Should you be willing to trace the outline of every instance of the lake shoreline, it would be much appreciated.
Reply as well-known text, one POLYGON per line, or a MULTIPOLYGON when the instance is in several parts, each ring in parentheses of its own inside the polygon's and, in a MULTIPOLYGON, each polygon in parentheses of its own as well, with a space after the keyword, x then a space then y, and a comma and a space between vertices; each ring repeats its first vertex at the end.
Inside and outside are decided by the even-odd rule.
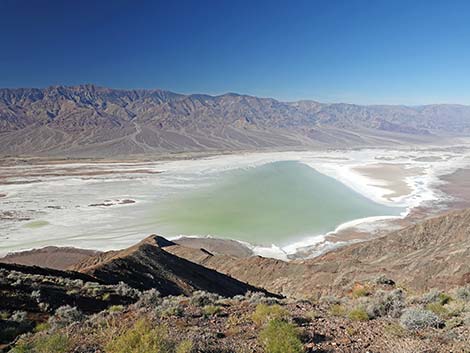
MULTIPOLYGON (((338 151, 326 151, 253 153, 205 157, 201 159, 187 159, 171 161, 142 161, 134 163, 129 161, 104 163, 55 163, 51 165, 41 163, 35 167, 41 168, 44 176, 35 183, 36 189, 51 181, 58 183, 62 180, 71 180, 77 183, 87 185, 98 180, 106 180, 112 182, 114 178, 126 180, 157 178, 169 171, 185 168, 185 164, 204 165, 205 169, 216 169, 225 164, 235 167, 241 162, 253 165, 259 165, 278 160, 295 160, 308 165, 321 173, 332 177, 365 196, 373 195, 375 199, 390 205, 394 203, 408 206, 407 214, 398 219, 368 222, 344 229, 340 225, 335 231, 319 236, 312 236, 313 243, 298 246, 288 245, 286 252, 274 247, 257 248, 251 245, 246 247, 253 253, 274 257, 280 254, 286 259, 308 257, 338 246, 352 242, 361 241, 383 235, 383 231, 378 231, 374 228, 392 230, 405 226, 436 212, 432 208, 436 206, 443 211, 450 208, 439 202, 440 198, 444 198, 445 192, 440 189, 442 176, 452 174, 468 165, 468 160, 456 158, 452 151, 430 150, 419 151, 367 149, 350 151, 346 153, 338 151), (386 173, 381 167, 396 169, 401 168, 408 172, 408 164, 420 164, 424 166, 418 175, 405 175, 407 187, 411 188, 415 185, 415 191, 426 198, 419 199, 396 194, 390 197, 390 190, 395 187, 385 182, 382 175, 393 178, 389 169, 386 173), (369 169, 363 176, 355 168, 360 166, 378 170, 379 176, 369 169), (69 168, 80 168, 86 174, 94 173, 91 169, 95 168, 99 174, 76 176, 77 172, 69 168), (114 170, 116 174, 106 173, 107 169, 114 170), (50 169, 52 176, 48 176, 47 169, 50 169), (139 172, 126 173, 130 170, 139 172), (430 162, 432 167, 426 168, 430 162)), ((130 237, 117 237, 113 235, 107 240, 100 235, 95 241, 91 238, 53 238, 42 241, 39 235, 34 239, 30 236, 16 246, 3 248, 2 253, 51 245, 66 246, 73 246, 106 250, 122 248, 151 233, 159 233, 157 228, 152 231, 136 233, 130 237)), ((29 188, 28 182, 37 179, 38 175, 30 176, 21 175, 25 169, 30 169, 31 165, 11 166, 0 168, 0 173, 9 183, 0 190, 4 204, 12 205, 23 187, 29 188)), ((135 204, 93 207, 104 215, 119 209, 131 210, 145 202, 134 195, 128 195, 130 199, 136 200, 135 204)), ((0 207, 0 215, 6 212, 10 215, 6 222, 16 222, 12 218, 17 214, 19 223, 24 219, 38 220, 37 214, 26 214, 22 211, 0 207)), ((66 206, 42 203, 38 214, 54 215, 65 212, 66 206)), ((5 245, 15 236, 12 232, 5 245)), ((88 202, 84 207, 91 209, 88 202)), ((403 177, 403 170, 398 173, 403 177)))

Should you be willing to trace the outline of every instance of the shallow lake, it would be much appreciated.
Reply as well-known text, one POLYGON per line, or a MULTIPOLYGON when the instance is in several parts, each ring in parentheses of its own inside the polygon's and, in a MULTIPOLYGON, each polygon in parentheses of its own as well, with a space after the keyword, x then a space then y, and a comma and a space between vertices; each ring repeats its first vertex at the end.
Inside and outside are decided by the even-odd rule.
POLYGON ((282 246, 309 236, 324 234, 337 228, 340 224, 357 219, 374 216, 397 216, 405 209, 378 204, 356 192, 334 179, 318 172, 307 165, 294 161, 281 161, 258 166, 224 172, 213 178, 210 183, 170 194, 152 210, 150 216, 159 233, 167 236, 188 235, 208 235, 245 241, 255 244, 264 245, 276 244, 282 246))

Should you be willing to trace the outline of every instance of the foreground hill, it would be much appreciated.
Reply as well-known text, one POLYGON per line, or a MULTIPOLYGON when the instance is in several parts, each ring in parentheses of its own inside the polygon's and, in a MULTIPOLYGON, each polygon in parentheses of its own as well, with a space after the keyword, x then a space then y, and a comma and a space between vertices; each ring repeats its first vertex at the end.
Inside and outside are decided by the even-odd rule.
POLYGON ((259 289, 197 264, 171 254, 165 251, 166 247, 176 245, 160 236, 150 236, 138 244, 125 250, 107 252, 86 258, 71 269, 89 275, 107 284, 116 284, 124 282, 134 288, 141 290, 156 289, 163 295, 178 295, 183 294, 188 295, 197 290, 204 290, 224 296, 232 296, 245 293, 249 291, 255 291, 259 289))
POLYGON ((0 154, 19 154, 71 156, 108 156, 166 152, 287 148, 368 146, 434 142, 440 136, 465 136, 470 132, 470 107, 455 105, 432 105, 416 107, 396 106, 363 106, 347 104, 324 104, 313 101, 281 102, 273 99, 234 94, 227 94, 219 96, 199 95, 183 95, 161 90, 120 90, 98 87, 90 84, 72 87, 55 86, 43 89, 0 89, 0 154))
MULTIPOLYGON (((283 352, 468 352, 470 337, 470 265, 469 260, 470 209, 446 214, 390 234, 382 238, 343 247, 315 259, 289 262, 252 256, 240 258, 179 245, 157 236, 151 236, 134 246, 125 250, 100 253, 81 253, 71 270, 67 271, 8 263, 0 264, 0 350, 8 351, 13 345, 12 353, 27 352, 121 353, 134 352, 194 353, 283 352), (272 295, 258 287, 285 294, 287 298, 272 295), (17 336, 35 330, 34 335, 17 336)), ((64 252, 54 249, 49 255, 48 262, 57 265, 53 254, 63 257, 64 252)), ((33 252, 21 254, 17 259, 31 261, 33 252)), ((13 262, 13 254, 8 261, 13 262)))

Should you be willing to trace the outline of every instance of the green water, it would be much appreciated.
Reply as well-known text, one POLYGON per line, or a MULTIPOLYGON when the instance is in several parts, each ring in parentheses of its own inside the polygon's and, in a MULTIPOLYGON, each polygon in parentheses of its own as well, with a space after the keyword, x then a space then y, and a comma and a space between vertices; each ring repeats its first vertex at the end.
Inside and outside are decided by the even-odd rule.
POLYGON ((326 176, 303 164, 293 161, 282 161, 247 169, 222 173, 212 185, 198 188, 180 193, 159 204, 152 216, 158 225, 161 234, 168 236, 184 235, 210 235, 217 237, 241 240, 256 244, 270 244, 285 245, 306 236, 322 234, 333 230, 342 223, 364 217, 390 215, 398 215, 403 209, 384 206, 371 201, 332 178, 326 176))
POLYGON ((49 222, 42 220, 35 220, 37 221, 32 221, 25 224, 24 227, 29 228, 33 228, 31 229, 43 227, 49 224, 49 222))

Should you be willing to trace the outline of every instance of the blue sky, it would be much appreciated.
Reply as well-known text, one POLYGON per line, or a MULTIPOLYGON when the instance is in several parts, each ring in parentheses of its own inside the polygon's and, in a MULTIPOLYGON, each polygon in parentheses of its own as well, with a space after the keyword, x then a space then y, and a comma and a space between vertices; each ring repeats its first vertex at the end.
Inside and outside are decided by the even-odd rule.
POLYGON ((282 100, 312 99, 329 102, 347 102, 363 104, 379 104, 470 103, 470 1, 370 0, 250 1, 240 0, 148 1, 124 0, 104 1, 0 0, 0 87, 37 87, 91 83, 118 88, 161 88, 183 93, 202 93, 217 94, 233 92, 272 97, 282 100))

